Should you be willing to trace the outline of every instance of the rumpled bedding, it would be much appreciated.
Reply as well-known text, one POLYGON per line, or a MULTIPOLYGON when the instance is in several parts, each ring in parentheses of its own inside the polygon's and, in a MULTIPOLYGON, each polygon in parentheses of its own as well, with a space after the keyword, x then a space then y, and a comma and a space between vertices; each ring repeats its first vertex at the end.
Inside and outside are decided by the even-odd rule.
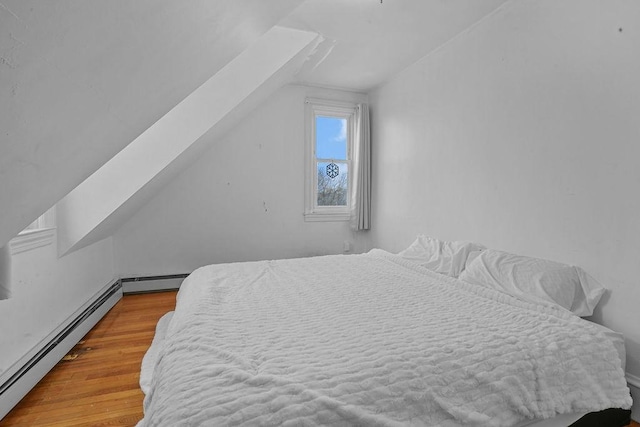
POLYGON ((440 275, 381 250, 374 250, 366 254, 326 256, 312 258, 213 265, 198 269, 185 280, 178 295, 176 308, 157 356, 144 404, 145 416, 139 426, 407 426, 512 426, 526 420, 549 418, 564 413, 597 411, 613 407, 630 409, 631 400, 617 351, 601 330, 559 307, 529 303, 500 292, 440 275))

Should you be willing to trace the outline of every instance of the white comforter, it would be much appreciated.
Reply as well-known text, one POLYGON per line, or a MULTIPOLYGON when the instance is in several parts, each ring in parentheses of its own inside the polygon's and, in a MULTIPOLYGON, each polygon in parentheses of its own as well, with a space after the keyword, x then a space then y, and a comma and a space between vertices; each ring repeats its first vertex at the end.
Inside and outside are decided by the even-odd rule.
POLYGON ((439 426, 510 426, 527 419, 546 418, 562 413, 600 410, 611 407, 630 408, 631 401, 617 351, 601 331, 564 310, 530 304, 497 292, 438 275, 385 252, 376 249, 368 254, 218 265, 200 268, 184 281, 179 294, 177 307, 155 362, 155 369, 145 404, 144 426, 214 426, 237 425, 278 426, 336 425, 385 426, 416 425, 439 426))

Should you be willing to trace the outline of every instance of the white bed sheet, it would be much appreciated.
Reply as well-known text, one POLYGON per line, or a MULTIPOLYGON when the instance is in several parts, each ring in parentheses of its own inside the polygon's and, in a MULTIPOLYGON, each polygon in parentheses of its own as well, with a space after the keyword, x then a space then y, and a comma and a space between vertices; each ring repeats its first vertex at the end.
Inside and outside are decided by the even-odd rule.
MULTIPOLYGON (((154 365, 156 362, 158 353, 163 344, 167 329, 174 312, 170 311, 163 316, 159 321, 156 330, 153 341, 142 362, 140 380, 141 389, 146 396, 150 388, 154 365)), ((580 413, 575 413, 559 415, 550 419, 529 421, 525 421, 517 425, 517 427, 567 427, 579 419, 587 413, 585 411, 580 413)), ((614 339, 619 339, 619 335, 613 332, 614 339)), ((621 344, 624 346, 624 339, 621 344)))
MULTIPOLYGON (((564 312, 536 306, 416 268, 385 252, 375 251, 367 255, 328 257, 304 260, 288 260, 206 267, 195 272, 183 285, 179 295, 176 315, 169 313, 159 322, 157 336, 142 365, 141 384, 145 393, 145 418, 139 425, 194 425, 217 418, 220 424, 280 425, 266 414, 269 405, 291 413, 279 421, 384 425, 509 425, 545 427, 570 424, 586 412, 613 407, 627 407, 631 404, 616 346, 602 328, 564 312), (447 385, 438 384, 435 390, 420 395, 435 402, 436 413, 405 415, 421 406, 418 398, 406 400, 407 391, 391 397, 388 389, 373 397, 361 396, 365 410, 351 408, 355 403, 339 404, 360 391, 335 389, 374 382, 373 389, 410 386, 421 366, 410 360, 407 378, 378 383, 380 374, 403 377, 403 356, 422 350, 417 338, 439 345, 438 356, 420 360, 457 384, 475 380, 474 387, 455 391, 466 396, 460 401, 447 395, 447 385), (560 396, 561 403, 520 390, 527 381, 542 382, 554 380, 548 376, 514 379, 514 387, 486 376, 497 369, 520 364, 530 371, 547 369, 534 358, 522 365, 522 349, 537 351, 537 357, 548 358, 566 351, 571 354, 571 364, 582 364, 578 374, 589 379, 562 376, 561 382, 567 383, 560 396), (373 347, 385 348, 353 370, 345 360, 331 356, 343 350, 340 346, 357 350, 349 355, 353 358, 373 347), (488 354, 495 365, 471 373, 463 361, 483 364, 473 358, 474 349, 488 354), (283 352, 272 351, 282 335, 290 349, 300 343, 302 350, 292 358, 283 352), (598 359, 577 360, 574 345, 605 356, 604 364, 598 359), (520 337, 512 325, 523 321, 544 324, 520 337), (490 343, 501 338, 503 325, 492 320, 506 316, 511 321, 505 342, 490 343), (332 360, 322 388, 317 380, 326 368, 313 369, 314 363, 323 363, 332 360), (291 377, 306 378, 307 384, 291 395, 291 377), (532 398, 530 402, 502 402, 513 393, 532 398), (384 372, 367 372, 370 361, 380 360, 384 372), (500 413, 477 413, 489 404, 503 406, 500 413), (356 312, 336 323, 328 320, 350 308, 356 312), (468 313, 486 314, 480 326, 469 320, 468 313), (458 348, 439 339, 447 336, 458 336, 458 348), (391 332, 372 346, 369 338, 380 337, 380 327, 391 332), (484 335, 487 327, 495 329, 480 342, 473 335, 484 335), (313 396, 300 403, 297 397, 313 390, 313 396), (189 360, 187 353, 199 353, 200 361, 189 360), (551 420, 530 419, 555 416, 557 411, 566 413, 551 420), (460 360, 448 357, 456 352, 465 354, 460 360), (510 353, 520 355, 505 365, 510 353), (481 400, 476 407, 463 400, 481 400), (513 348, 498 357, 505 345, 513 348), (277 397, 290 393, 286 403, 277 397), (596 390, 581 389, 586 382, 596 390), (471 334, 459 336, 460 327, 471 334), (310 272, 316 278, 306 284, 310 272), (572 394, 574 401, 562 400, 572 394), (297 364, 297 372, 287 370, 297 364), (215 369, 205 366, 213 361, 215 369), (309 322, 307 317, 321 317, 309 322), (609 383, 603 389, 599 382, 609 383), (494 388, 505 388, 496 394, 494 388), (352 378, 363 372, 361 379, 352 378)), ((434 371, 426 372, 430 382, 438 381, 434 371)), ((518 374, 507 369, 507 377, 518 374)))
MULTIPOLYGON (((174 312, 170 311, 159 320, 151 346, 145 355, 142 362, 140 380, 141 389, 146 396, 151 386, 151 380, 158 353, 163 344, 165 335, 174 312)), ((517 427, 565 427, 570 425, 588 413, 586 412, 559 415, 549 419, 529 421, 524 421, 518 424, 517 427)), ((616 349, 621 360, 622 369, 624 370, 626 357, 624 339, 623 335, 607 328, 601 325, 595 324, 609 338, 616 349)))

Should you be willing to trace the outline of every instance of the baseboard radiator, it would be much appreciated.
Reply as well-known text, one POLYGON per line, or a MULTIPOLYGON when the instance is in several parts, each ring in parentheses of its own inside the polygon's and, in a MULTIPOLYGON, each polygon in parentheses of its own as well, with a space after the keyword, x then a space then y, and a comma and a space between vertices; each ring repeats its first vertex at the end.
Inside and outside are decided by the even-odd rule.
POLYGON ((118 279, 115 283, 108 285, 100 291, 64 322, 62 326, 45 339, 14 366, 19 366, 10 370, 10 376, 0 384, 0 420, 65 356, 122 297, 122 281, 118 279))
POLYGON ((182 282, 189 274, 173 274, 171 275, 136 277, 122 278, 123 290, 123 294, 132 294, 167 291, 179 289, 182 282))

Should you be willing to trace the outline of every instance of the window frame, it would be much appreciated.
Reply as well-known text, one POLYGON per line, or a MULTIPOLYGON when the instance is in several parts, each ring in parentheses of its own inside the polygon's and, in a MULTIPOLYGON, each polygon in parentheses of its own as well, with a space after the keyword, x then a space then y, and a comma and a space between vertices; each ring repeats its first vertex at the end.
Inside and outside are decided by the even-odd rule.
POLYGON ((354 103, 313 98, 307 98, 305 102, 305 127, 306 131, 305 142, 305 204, 304 217, 305 221, 348 221, 351 217, 352 204, 351 197, 353 182, 353 143, 355 120, 357 105, 354 103), (321 206, 317 204, 318 195, 317 188, 318 184, 317 169, 317 163, 334 160, 338 163, 346 163, 348 171, 347 196, 347 206, 321 206), (343 119, 347 119, 347 147, 346 160, 338 159, 325 159, 316 157, 316 120, 318 116, 343 119))
POLYGON ((55 205, 42 215, 10 241, 11 254, 14 255, 52 244, 54 241, 56 233, 56 222, 55 205), (33 225, 35 226, 29 229, 33 225))

